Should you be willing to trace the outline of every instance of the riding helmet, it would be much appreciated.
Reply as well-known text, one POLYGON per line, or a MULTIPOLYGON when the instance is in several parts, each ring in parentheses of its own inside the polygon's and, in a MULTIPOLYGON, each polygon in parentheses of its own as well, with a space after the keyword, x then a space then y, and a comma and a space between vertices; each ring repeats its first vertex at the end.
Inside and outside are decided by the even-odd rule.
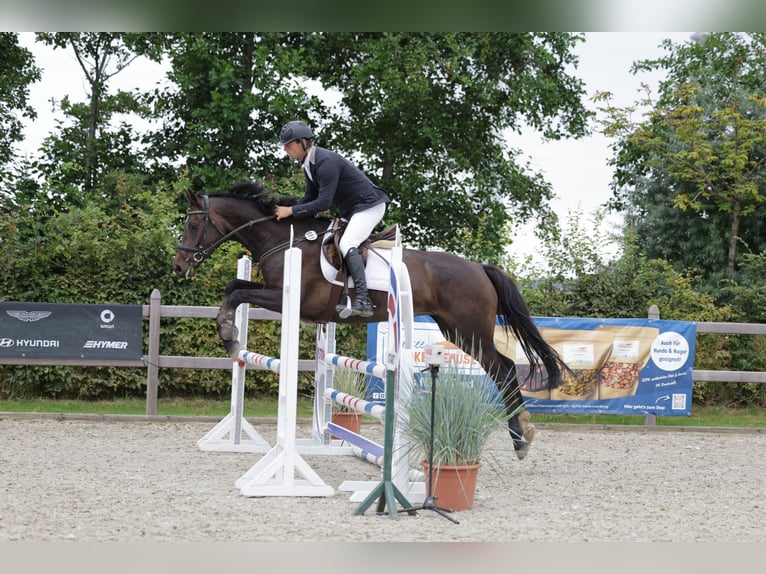
POLYGON ((304 123, 300 121, 290 121, 282 128, 279 145, 283 146, 295 140, 302 139, 313 139, 314 137, 311 129, 304 123))

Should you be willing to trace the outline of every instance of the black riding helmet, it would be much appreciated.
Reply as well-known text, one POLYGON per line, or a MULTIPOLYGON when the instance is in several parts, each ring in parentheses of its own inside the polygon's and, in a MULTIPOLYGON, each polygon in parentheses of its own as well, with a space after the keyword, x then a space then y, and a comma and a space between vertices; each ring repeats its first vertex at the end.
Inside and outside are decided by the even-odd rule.
POLYGON ((293 141, 301 139, 307 139, 312 140, 314 137, 312 130, 304 123, 300 121, 290 121, 282 128, 279 145, 284 146, 293 141))

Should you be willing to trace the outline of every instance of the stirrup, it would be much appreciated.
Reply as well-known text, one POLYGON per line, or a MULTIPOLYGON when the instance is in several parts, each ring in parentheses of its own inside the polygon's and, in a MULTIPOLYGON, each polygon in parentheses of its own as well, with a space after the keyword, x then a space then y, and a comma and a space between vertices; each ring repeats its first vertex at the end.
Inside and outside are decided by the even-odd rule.
POLYGON ((351 303, 351 299, 349 295, 345 295, 345 303, 338 303, 336 306, 336 311, 341 319, 345 319, 349 317, 353 314, 353 311, 351 303))

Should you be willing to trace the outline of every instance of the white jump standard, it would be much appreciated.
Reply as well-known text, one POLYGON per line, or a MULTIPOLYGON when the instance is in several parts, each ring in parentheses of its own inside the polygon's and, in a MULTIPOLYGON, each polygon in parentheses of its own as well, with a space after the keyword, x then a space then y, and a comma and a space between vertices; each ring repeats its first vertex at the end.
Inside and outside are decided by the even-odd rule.
POLYGON ((235 484, 244 496, 333 496, 334 489, 323 482, 296 450, 297 392, 300 310, 301 250, 293 247, 285 251, 283 304, 282 309, 282 332, 280 354, 277 439, 274 447, 268 452, 242 477, 235 484))
MULTIPOLYGON (((279 373, 278 427, 276 444, 234 484, 244 496, 331 496, 335 492, 301 459, 301 454, 355 454, 382 467, 383 480, 376 486, 356 493, 367 496, 354 513, 360 514, 377 499, 379 514, 388 509, 388 515, 397 516, 397 501, 410 513, 415 514, 404 492, 419 493, 412 486, 407 449, 401 443, 402 434, 395 424, 396 406, 403 398, 399 392, 399 378, 403 371, 411 376, 412 347, 414 324, 409 276, 402 262, 400 242, 392 251, 388 304, 389 316, 389 332, 385 365, 342 356, 335 353, 334 324, 317 325, 316 386, 312 439, 296 440, 297 404, 297 387, 300 311, 301 249, 291 248, 285 252, 283 291, 281 349, 279 359, 247 351, 240 351, 235 362, 243 373, 246 364, 279 373), (351 370, 384 379, 386 383, 386 407, 332 389, 332 379, 336 368, 351 370), (382 446, 360 435, 334 425, 330 420, 332 402, 338 402, 363 413, 378 417, 384 421, 384 442, 382 446)), ((237 312, 245 313, 239 331, 241 348, 245 346, 247 330, 247 306, 243 304, 237 312)), ((236 407, 238 427, 243 424, 241 398, 236 407)), ((233 384, 231 413, 235 412, 235 390, 233 384)), ((245 389, 237 384, 237 397, 245 389)))
MULTIPOLYGON (((270 450, 271 446, 244 417, 245 367, 239 362, 235 362, 232 368, 232 387, 230 412, 216 425, 198 441, 197 446, 204 451, 231 452, 249 452, 264 453, 270 450)), ((237 308, 235 321, 239 332, 240 343, 244 349, 247 343, 249 305, 245 303, 237 308)), ((251 272, 251 261, 249 257, 243 255, 238 262, 237 279, 249 279, 251 272)))

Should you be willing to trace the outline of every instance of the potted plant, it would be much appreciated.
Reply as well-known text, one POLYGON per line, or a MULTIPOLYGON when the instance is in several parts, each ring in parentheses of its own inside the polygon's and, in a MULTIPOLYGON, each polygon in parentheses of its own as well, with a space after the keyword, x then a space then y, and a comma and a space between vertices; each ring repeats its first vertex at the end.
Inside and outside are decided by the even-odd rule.
MULTIPOLYGON (((333 389, 346 394, 361 398, 365 397, 366 388, 365 375, 360 373, 344 369, 335 369, 332 383, 333 389)), ((333 401, 332 412, 332 422, 337 425, 345 428, 359 434, 361 427, 362 414, 351 408, 333 401)))
POLYGON ((491 380, 484 376, 471 375, 462 370, 454 363, 447 363, 439 368, 437 373, 434 414, 433 454, 431 451, 431 417, 432 397, 430 376, 411 382, 411 398, 405 409, 406 419, 403 425, 403 432, 409 440, 414 453, 421 461, 429 490, 429 479, 433 475, 433 486, 430 492, 440 507, 456 510, 470 509, 473 505, 478 470, 481 466, 481 453, 491 434, 501 426, 506 425, 509 417, 504 408, 491 380), (431 473, 429 463, 432 459, 434 469, 431 473))

